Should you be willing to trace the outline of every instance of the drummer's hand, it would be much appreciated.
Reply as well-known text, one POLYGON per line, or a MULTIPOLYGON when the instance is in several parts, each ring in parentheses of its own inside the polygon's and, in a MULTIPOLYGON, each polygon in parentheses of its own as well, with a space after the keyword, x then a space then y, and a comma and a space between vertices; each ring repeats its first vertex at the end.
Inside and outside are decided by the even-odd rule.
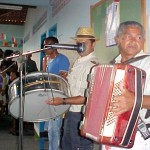
POLYGON ((116 96, 114 96, 114 101, 116 101, 112 103, 111 106, 111 111, 114 112, 114 115, 119 115, 132 109, 134 105, 134 101, 135 97, 134 99, 134 94, 132 93, 128 90, 124 88, 120 90, 122 91, 121 93, 123 94, 116 96))
POLYGON ((58 97, 48 100, 46 100, 46 103, 49 105, 62 105, 63 101, 63 98, 58 97))
POLYGON ((68 72, 66 71, 61 70, 59 73, 61 77, 63 77, 65 80, 68 74, 68 72))

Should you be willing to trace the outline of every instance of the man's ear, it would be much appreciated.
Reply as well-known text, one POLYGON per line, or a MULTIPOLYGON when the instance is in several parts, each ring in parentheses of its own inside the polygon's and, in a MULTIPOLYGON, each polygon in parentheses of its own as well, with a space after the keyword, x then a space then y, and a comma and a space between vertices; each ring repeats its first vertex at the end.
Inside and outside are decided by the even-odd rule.
POLYGON ((114 38, 117 45, 119 44, 119 38, 117 36, 114 38))
POLYGON ((96 45, 96 41, 94 41, 93 43, 93 47, 94 49, 96 45))

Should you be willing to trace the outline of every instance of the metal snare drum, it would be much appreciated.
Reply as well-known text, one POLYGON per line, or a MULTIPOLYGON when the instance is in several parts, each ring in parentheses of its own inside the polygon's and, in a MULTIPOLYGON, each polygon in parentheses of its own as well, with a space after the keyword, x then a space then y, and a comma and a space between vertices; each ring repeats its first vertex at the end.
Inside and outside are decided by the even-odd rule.
MULTIPOLYGON (((35 122, 46 121, 52 118, 54 118, 61 115, 67 111, 69 109, 70 105, 58 105, 60 106, 49 105, 45 103, 45 100, 51 99, 55 97, 60 97, 65 98, 69 96, 68 89, 68 84, 66 80, 57 75, 52 74, 43 72, 34 72, 34 73, 27 74, 25 79, 23 76, 23 81, 24 85, 23 89, 25 93, 25 98, 23 101, 23 107, 24 111, 23 116, 23 120, 29 122, 35 122)), ((12 116, 13 116, 18 119, 19 115, 19 103, 20 97, 19 99, 20 87, 20 83, 19 79, 16 79, 10 84, 8 92, 10 101, 9 104, 9 110, 12 116)))

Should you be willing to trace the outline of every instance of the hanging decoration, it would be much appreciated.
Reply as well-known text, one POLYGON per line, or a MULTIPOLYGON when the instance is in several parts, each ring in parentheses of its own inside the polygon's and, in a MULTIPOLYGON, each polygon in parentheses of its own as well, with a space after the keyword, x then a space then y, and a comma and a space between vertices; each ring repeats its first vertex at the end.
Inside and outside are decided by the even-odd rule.
POLYGON ((119 0, 115 0, 115 2, 114 2, 108 6, 107 5, 106 12, 106 22, 105 20, 106 26, 106 32, 105 30, 106 36, 106 46, 108 47, 116 45, 115 38, 114 39, 116 32, 116 31, 118 28, 120 20, 119 9, 119 2, 116 2, 119 0))
POLYGON ((12 36, 14 37, 10 37, 4 33, 0 33, 0 47, 11 47, 22 48, 23 46, 23 38, 19 38, 12 36))

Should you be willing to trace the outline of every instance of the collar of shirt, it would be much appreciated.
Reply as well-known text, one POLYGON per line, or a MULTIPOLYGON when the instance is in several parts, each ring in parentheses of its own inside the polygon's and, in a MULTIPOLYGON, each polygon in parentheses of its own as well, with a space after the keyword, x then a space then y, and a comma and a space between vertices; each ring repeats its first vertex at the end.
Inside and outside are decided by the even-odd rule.
MULTIPOLYGON (((121 61, 121 55, 120 55, 115 59, 115 63, 120 63, 121 61)), ((135 54, 135 57, 142 56, 142 55, 146 55, 143 51, 142 49, 136 56, 135 54)))
POLYGON ((81 63, 92 58, 92 57, 96 57, 95 56, 94 52, 93 52, 88 55, 83 57, 79 57, 76 61, 79 63, 81 63))

